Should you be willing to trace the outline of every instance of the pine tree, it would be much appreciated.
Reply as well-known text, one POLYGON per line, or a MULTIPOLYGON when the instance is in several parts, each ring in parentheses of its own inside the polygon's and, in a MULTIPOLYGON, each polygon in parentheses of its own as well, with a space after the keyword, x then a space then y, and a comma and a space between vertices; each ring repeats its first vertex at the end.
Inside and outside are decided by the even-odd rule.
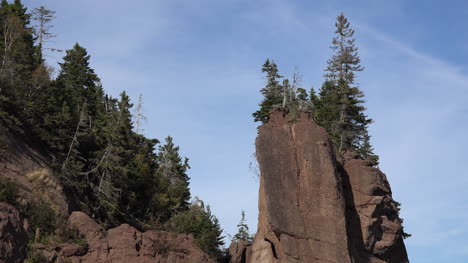
POLYGON ((246 225, 245 212, 246 211, 242 210, 241 215, 241 219, 238 225, 237 224, 238 232, 234 235, 233 240, 235 241, 244 240, 242 241, 252 242, 252 238, 250 234, 249 233, 249 228, 247 224, 246 225))
POLYGON ((326 79, 336 82, 343 80, 349 85, 354 84, 355 78, 355 73, 363 70, 364 69, 360 64, 360 59, 357 52, 358 48, 355 45, 355 40, 353 37, 355 31, 350 26, 350 24, 347 19, 342 13, 337 18, 335 25, 336 29, 335 33, 336 35, 333 39, 331 49, 336 53, 327 61, 328 65, 326 69, 327 73, 325 75, 326 79))
POLYGON ((279 75, 277 66, 274 61, 267 59, 262 68, 262 72, 266 73, 266 86, 260 91, 264 96, 263 100, 260 104, 260 109, 252 114, 255 122, 259 121, 263 123, 268 122, 269 114, 270 110, 275 106, 281 106, 284 100, 284 91, 283 86, 279 84, 279 80, 283 76, 279 75))
POLYGON ((31 107, 32 94, 34 90, 31 86, 32 73, 38 66, 36 51, 32 30, 30 26, 30 16, 27 12, 27 10, 19 0, 15 0, 13 4, 3 0, 0 5, 0 101, 2 102, 0 106, 0 117, 10 123, 14 122, 18 126, 28 124, 32 110, 31 107))
POLYGON ((183 159, 179 154, 179 147, 174 145, 172 137, 168 136, 165 140, 165 144, 159 147, 158 160, 158 168, 156 172, 159 188, 159 195, 154 197, 158 199, 153 202, 160 206, 156 209, 163 212, 159 215, 161 223, 167 221, 175 212, 187 210, 189 206, 190 194, 189 181, 190 179, 186 172, 190 167, 188 163, 188 158, 183 159))
POLYGON ((196 245, 219 262, 223 255, 221 248, 224 244, 222 233, 223 231, 216 216, 213 215, 209 206, 205 206, 204 202, 196 198, 188 210, 179 213, 170 219, 164 226, 166 230, 179 233, 192 234, 194 237, 196 245))
POLYGON ((341 154, 348 150, 357 151, 365 144, 364 140, 367 133, 368 125, 372 123, 372 119, 368 118, 365 114, 366 109, 363 105, 363 101, 364 94, 355 83, 356 73, 363 70, 360 61, 355 44, 354 31, 351 27, 346 17, 342 14, 337 17, 335 36, 332 41, 332 50, 336 53, 328 61, 325 76, 327 79, 320 90, 319 97, 315 102, 314 111, 314 116, 318 123, 324 127, 332 137, 337 154, 341 154))

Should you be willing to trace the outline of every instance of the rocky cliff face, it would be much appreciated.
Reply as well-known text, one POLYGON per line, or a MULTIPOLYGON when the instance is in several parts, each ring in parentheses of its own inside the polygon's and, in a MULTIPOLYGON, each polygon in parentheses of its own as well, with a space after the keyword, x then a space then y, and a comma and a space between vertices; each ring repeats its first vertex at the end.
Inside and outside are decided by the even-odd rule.
POLYGON ((256 151, 261 173, 259 195, 259 215, 258 230, 253 243, 249 262, 261 263, 290 262, 408 262, 401 235, 402 231, 397 209, 391 195, 390 188, 384 174, 377 169, 366 166, 366 162, 349 157, 341 162, 336 161, 330 139, 325 130, 317 125, 304 114, 294 123, 288 121, 281 112, 273 112, 268 123, 260 127, 256 143, 256 151))

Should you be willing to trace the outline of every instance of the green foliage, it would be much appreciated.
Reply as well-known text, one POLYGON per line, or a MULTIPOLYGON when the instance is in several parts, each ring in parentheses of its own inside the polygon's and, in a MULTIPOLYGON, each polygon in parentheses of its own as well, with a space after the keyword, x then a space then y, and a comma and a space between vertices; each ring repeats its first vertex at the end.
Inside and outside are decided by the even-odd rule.
POLYGON ((401 232, 402 230, 402 235, 403 239, 406 239, 412 236, 412 234, 407 233, 404 231, 404 227, 402 225, 402 229, 401 232))
MULTIPOLYGON (((358 88, 351 88, 346 81, 342 80, 338 83, 329 80, 325 82, 320 90, 319 97, 315 108, 314 115, 318 123, 328 131, 333 140, 336 152, 340 154, 348 150, 358 151, 362 146, 364 137, 369 138, 367 135, 367 127, 373 121, 364 114, 365 107, 361 104, 365 101, 362 100, 363 94, 358 88)), ((367 153, 370 156, 372 148, 368 144, 367 153)), ((362 148, 360 152, 365 152, 362 148)))
POLYGON ((223 240, 222 231, 218 219, 212 214, 209 206, 205 206, 202 201, 197 200, 191 205, 190 209, 179 213, 170 219, 164 226, 165 230, 179 233, 192 234, 195 240, 197 246, 214 258, 219 259, 223 257, 223 252, 221 248, 224 244, 223 240))
POLYGON ((56 228, 58 218, 54 211, 50 207, 48 204, 41 200, 37 200, 28 204, 20 209, 25 218, 27 218, 30 225, 31 230, 34 231, 38 228, 41 230, 41 235, 46 236, 52 234, 56 228))
POLYGON ((4 202, 8 203, 12 205, 16 205, 19 195, 19 189, 17 185, 13 182, 6 178, 0 177, 0 202, 4 202))
MULTIPOLYGON (((412 235, 406 232, 405 231, 403 225, 404 219, 400 217, 401 229, 401 234, 404 240, 405 239, 411 237, 412 235)), ((394 206, 399 216, 401 204, 401 203, 393 200, 394 206)))
POLYGON ((55 233, 59 243, 74 243, 80 245, 81 247, 88 248, 88 244, 86 240, 84 235, 80 233, 78 229, 74 227, 68 225, 68 223, 64 221, 61 221, 58 225, 56 230, 55 233))
POLYGON ((189 185, 189 178, 186 172, 190 167, 187 158, 182 159, 178 153, 179 147, 174 145, 172 137, 166 137, 166 143, 159 147, 158 160, 159 167, 156 171, 157 184, 159 188, 159 195, 156 196, 152 203, 160 209, 157 210, 166 211, 160 215, 161 222, 165 222, 175 213, 189 209, 190 192, 189 185))
POLYGON ((238 232, 234 235, 233 240, 235 241, 244 240, 242 241, 252 242, 252 237, 249 233, 249 228, 247 224, 246 225, 245 212, 246 211, 242 210, 241 215, 241 219, 238 225, 237 224, 238 232))
POLYGON ((28 247, 27 256, 25 260, 26 263, 48 263, 49 261, 47 259, 39 249, 33 247, 32 244, 29 244, 28 247))
POLYGON ((356 73, 363 70, 360 61, 355 44, 354 32, 345 16, 342 14, 337 17, 335 36, 332 41, 332 48, 334 55, 328 60, 328 64, 325 76, 327 79, 321 88, 319 93, 319 97, 314 97, 314 117, 318 124, 324 127, 330 135, 334 143, 336 153, 340 155, 347 151, 355 151, 363 159, 367 159, 370 166, 374 166, 378 164, 378 156, 373 153, 373 149, 370 143, 370 137, 368 134, 368 126, 374 121, 365 115, 364 98, 364 94, 355 83, 356 73))
POLYGON ((270 110, 275 106, 280 106, 283 101, 283 86, 279 84, 279 80, 283 77, 278 73, 278 69, 276 63, 267 59, 262 68, 262 72, 266 73, 266 80, 267 78, 266 86, 260 91, 264 96, 263 100, 260 104, 260 109, 252 114, 255 122, 259 121, 265 124, 268 120, 270 110))

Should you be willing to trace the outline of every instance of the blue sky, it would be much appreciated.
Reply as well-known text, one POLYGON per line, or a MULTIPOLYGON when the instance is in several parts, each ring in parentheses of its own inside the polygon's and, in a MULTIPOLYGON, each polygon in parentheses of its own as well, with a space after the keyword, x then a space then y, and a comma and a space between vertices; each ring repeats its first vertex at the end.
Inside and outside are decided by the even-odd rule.
MULTIPOLYGON (((256 131, 251 115, 261 98, 259 90, 265 82, 259 68, 266 58, 275 59, 283 75, 290 76, 296 66, 303 75, 305 88, 320 87, 332 37, 334 18, 343 11, 356 31, 357 43, 365 70, 358 75, 358 81, 366 94, 368 113, 375 121, 371 128, 374 146, 381 159, 381 167, 391 183, 394 198, 402 203, 405 230, 413 235, 406 243, 411 262, 468 262, 468 216, 466 188, 468 183, 466 154, 468 114, 468 35, 466 31, 468 2, 462 0, 440 1, 411 1, 357 0, 353 1, 207 0, 126 1, 94 0, 65 1, 61 0, 27 0, 28 8, 43 5, 56 11, 55 31, 58 35, 51 47, 69 49, 76 41, 87 48, 92 57, 92 66, 100 76, 105 90, 116 97, 124 89, 136 100, 137 94, 142 93, 145 101, 144 109, 148 120, 145 126, 145 135, 162 139, 168 135, 173 136, 183 153, 190 158, 191 193, 209 203, 227 233, 234 234, 241 209, 245 209, 252 232, 256 229, 258 183, 249 169, 256 131)), ((49 63, 55 65, 64 54, 55 53, 48 56, 49 63)))

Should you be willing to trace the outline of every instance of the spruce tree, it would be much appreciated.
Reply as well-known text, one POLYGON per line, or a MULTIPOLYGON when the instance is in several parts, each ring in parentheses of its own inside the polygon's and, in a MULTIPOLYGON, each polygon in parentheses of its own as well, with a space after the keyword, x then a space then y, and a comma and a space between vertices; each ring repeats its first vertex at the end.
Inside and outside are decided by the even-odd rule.
POLYGON ((0 117, 9 123, 13 123, 17 126, 28 125, 30 120, 30 115, 33 110, 31 106, 34 90, 31 84, 32 74, 39 65, 30 22, 30 16, 27 12, 27 8, 18 0, 16 0, 12 3, 3 0, 0 5, 0 103, 0 117))
POLYGON ((260 109, 252 114, 255 122, 259 121, 263 123, 268 122, 269 114, 270 110, 275 106, 281 106, 284 100, 284 91, 283 86, 279 84, 279 80, 284 76, 279 75, 277 66, 275 62, 267 59, 262 68, 262 72, 266 73, 266 83, 265 87, 261 89, 261 93, 263 94, 264 98, 260 105, 260 109))
POLYGON ((234 235, 233 240, 236 241, 241 241, 239 240, 250 242, 252 241, 252 238, 250 234, 249 233, 249 228, 247 224, 246 225, 245 212, 246 211, 242 210, 241 215, 241 219, 238 225, 237 224, 238 232, 234 235))
POLYGON ((190 197, 189 178, 186 171, 191 168, 188 163, 188 158, 183 159, 179 154, 179 147, 174 144, 172 137, 168 136, 165 140, 165 144, 160 146, 157 159, 158 159, 158 167, 156 174, 158 180, 159 194, 153 204, 160 206, 156 209, 162 212, 159 217, 162 222, 167 221, 174 213, 188 209, 190 197))
MULTIPOLYGON (((336 29, 331 48, 334 52, 332 58, 328 60, 325 77, 327 79, 320 90, 319 99, 316 99, 314 110, 314 116, 318 123, 324 127, 331 134, 337 154, 341 154, 348 150, 360 152, 364 152, 364 150, 359 151, 365 144, 368 126, 372 121, 365 113, 366 108, 363 106, 364 100, 364 94, 356 84, 356 72, 362 71, 363 67, 360 64, 360 58, 355 45, 354 32, 345 16, 341 13, 337 18, 335 25, 336 29)), ((367 156, 361 155, 362 159, 373 155, 367 136, 367 144, 366 148, 368 152, 367 156)))

